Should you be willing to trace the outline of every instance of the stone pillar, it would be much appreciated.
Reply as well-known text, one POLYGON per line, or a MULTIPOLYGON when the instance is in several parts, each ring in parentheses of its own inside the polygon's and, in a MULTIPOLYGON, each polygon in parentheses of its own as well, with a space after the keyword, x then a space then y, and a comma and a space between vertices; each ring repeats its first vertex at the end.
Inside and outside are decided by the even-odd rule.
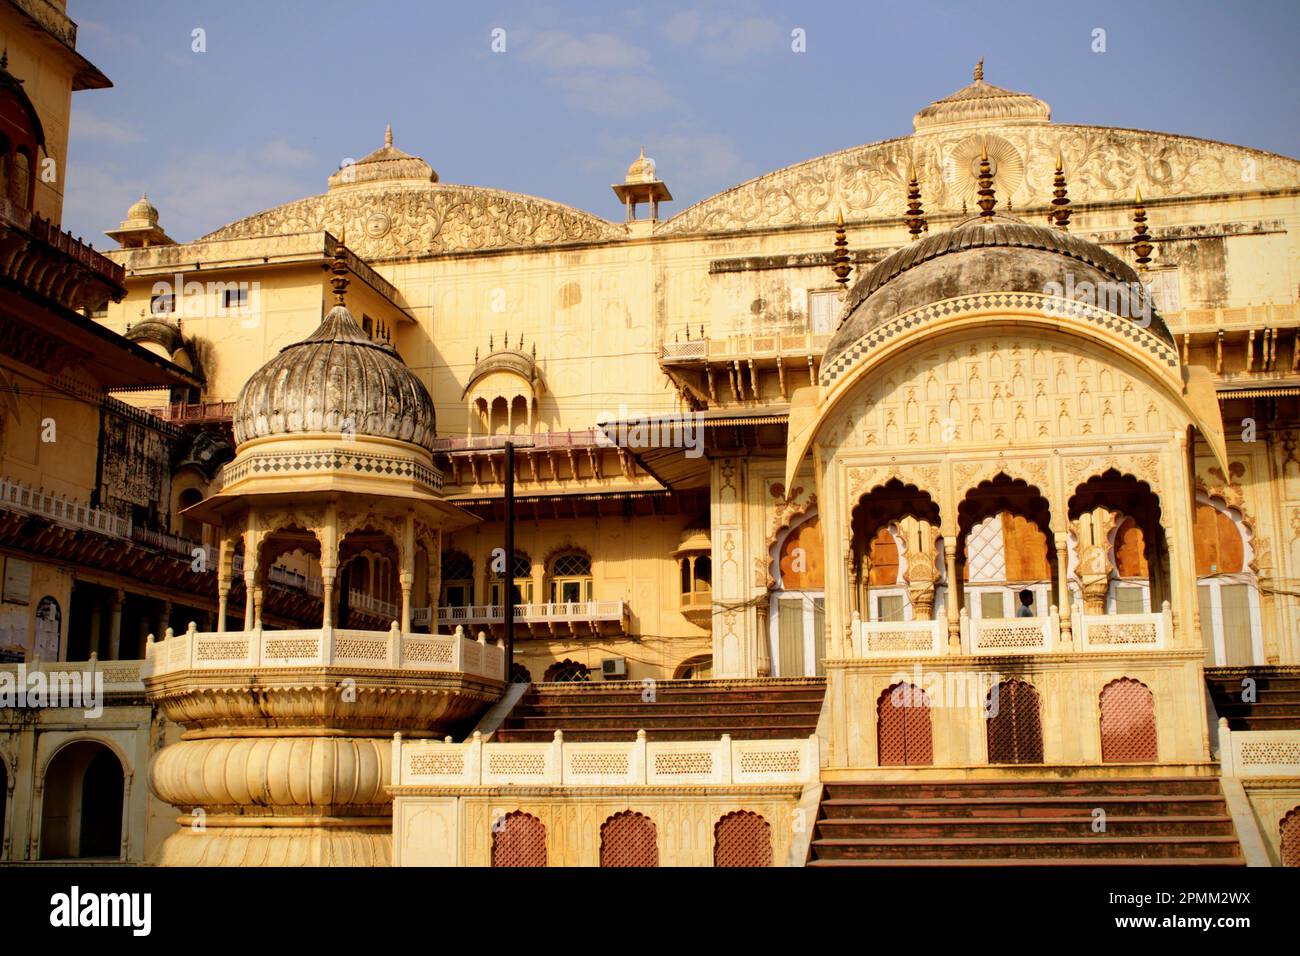
POLYGON ((408 511, 404 519, 402 532, 401 563, 398 577, 401 594, 401 609, 400 628, 402 632, 409 633, 413 630, 412 609, 412 592, 415 576, 415 557, 416 551, 414 514, 408 511))
POLYGON ((331 504, 327 506, 324 524, 316 533, 321 546, 322 596, 323 603, 322 620, 322 628, 330 628, 334 626, 334 594, 335 580, 338 569, 338 520, 337 505, 331 504))
POLYGON ((1187 433, 1179 432, 1176 436, 1177 459, 1169 461, 1169 470, 1173 472, 1172 492, 1168 497, 1168 515, 1166 519, 1166 544, 1169 552, 1170 578, 1176 633, 1174 643, 1186 647, 1207 647, 1211 643, 1205 641, 1202 635, 1203 622, 1199 620, 1199 606, 1195 566, 1195 553, 1193 535, 1194 518, 1193 463, 1189 454, 1187 433))
POLYGON ((262 609, 264 590, 260 584, 253 589, 252 600, 254 620, 254 629, 262 629, 262 609))
POLYGON ((120 645, 123 603, 125 595, 123 591, 119 589, 112 592, 110 601, 109 639, 107 659, 116 660, 120 659, 120 645))
POLYGON ((218 544, 218 605, 216 629, 220 632, 226 630, 227 622, 228 601, 232 583, 233 571, 234 539, 224 533, 224 528, 218 544))
POLYGON ((91 601, 87 656, 87 660, 92 652, 98 654, 102 637, 102 626, 103 604, 101 599, 96 598, 91 601))
POLYGON ((255 594, 258 585, 260 553, 262 538, 258 525, 256 512, 250 511, 247 517, 248 526, 245 536, 244 571, 245 591, 245 610, 244 631, 251 631, 256 627, 255 594))
POLYGON ((959 654, 961 645, 960 626, 960 602, 956 560, 957 532, 944 533, 945 568, 947 589, 945 605, 948 635, 948 644, 950 652, 959 654))
POLYGON ((171 600, 164 599, 159 602, 158 613, 158 621, 156 633, 163 636, 170 625, 170 620, 172 615, 173 607, 171 600))
POLYGON ((1058 571, 1058 596, 1060 639, 1063 644, 1072 644, 1071 601, 1069 586, 1068 551, 1068 533, 1057 532, 1054 536, 1058 571))

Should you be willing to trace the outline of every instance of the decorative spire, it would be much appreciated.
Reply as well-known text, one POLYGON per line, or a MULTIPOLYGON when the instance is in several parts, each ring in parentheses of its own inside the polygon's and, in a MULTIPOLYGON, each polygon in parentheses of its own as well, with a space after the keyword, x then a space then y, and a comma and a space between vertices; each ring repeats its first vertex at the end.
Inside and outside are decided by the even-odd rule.
POLYGON ((835 233, 834 248, 832 263, 832 271, 841 287, 847 287, 849 275, 851 271, 850 258, 848 254, 846 233, 844 227, 842 208, 837 212, 837 224, 835 233))
POLYGON ((1053 198, 1051 203, 1054 208, 1050 217, 1061 231, 1068 231, 1068 225, 1071 214, 1070 201, 1067 194, 1067 186, 1061 153, 1058 149, 1055 168, 1053 198))
POLYGON ((330 280, 336 305, 341 306, 345 305, 345 295, 350 282, 348 275, 348 266, 345 256, 345 241, 343 237, 345 230, 341 230, 341 234, 336 243, 330 267, 331 276, 330 280))
POLYGON ((976 82, 983 82, 984 78, 984 73, 983 69, 984 65, 984 59, 982 56, 973 70, 973 80, 976 82))
POLYGON ((1134 230, 1132 246, 1138 268, 1145 271, 1151 260, 1151 253, 1154 247, 1148 235, 1148 228, 1146 224, 1146 215, 1139 186, 1135 193, 1135 204, 1133 216, 1134 230))
POLYGON ((391 124, 386 124, 385 141, 384 146, 392 149, 393 143, 393 137, 391 124))
POLYGON ((977 203, 981 210, 980 217, 986 219, 993 218, 996 202, 995 191, 993 187, 993 178, 987 150, 987 140, 981 142, 981 152, 978 179, 979 188, 976 193, 980 197, 977 203))
POLYGON ((904 221, 913 240, 918 239, 927 226, 921 200, 921 193, 914 165, 909 161, 909 179, 907 195, 908 204, 907 211, 904 221))

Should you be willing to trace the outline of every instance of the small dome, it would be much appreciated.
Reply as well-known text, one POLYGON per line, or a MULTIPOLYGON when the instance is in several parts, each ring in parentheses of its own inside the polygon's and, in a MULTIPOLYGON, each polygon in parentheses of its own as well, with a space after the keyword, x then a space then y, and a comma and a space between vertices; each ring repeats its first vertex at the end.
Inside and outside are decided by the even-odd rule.
POLYGON ((302 341, 287 346, 248 379, 238 397, 232 423, 237 445, 256 438, 304 433, 336 432, 408 442, 432 451, 435 434, 435 411, 427 389, 390 346, 381 345, 368 338, 345 306, 335 305, 315 332, 302 341))
POLYGON ((1043 123, 1050 121, 1050 106, 1045 102, 1029 94, 1009 90, 986 83, 983 78, 983 59, 975 69, 972 82, 952 94, 929 105, 914 115, 914 132, 929 131, 937 128, 1030 122, 1043 123))
MULTIPOLYGON (((989 292, 1026 292, 1042 294, 1053 282, 1067 288, 1117 288, 1144 290, 1145 286, 1132 266, 1096 244, 1056 228, 1030 224, 1011 216, 997 215, 986 219, 976 215, 946 231, 928 235, 893 252, 864 275, 848 292, 841 322, 826 349, 823 362, 827 365, 871 330, 897 316, 929 304, 972 293, 989 292)), ((1171 345, 1176 344, 1168 328, 1142 290, 1143 302, 1150 310, 1150 331, 1171 345)))
POLYGON ((425 184, 439 182, 439 176, 427 162, 394 146, 391 125, 386 128, 384 145, 353 163, 346 164, 328 178, 329 189, 360 184, 383 182, 411 182, 425 184))
POLYGON ((657 170, 654 160, 646 157, 644 147, 642 145, 639 156, 628 168, 625 179, 625 183, 649 183, 657 180, 657 170))
POLYGON ((141 199, 131 205, 127 213, 127 221, 141 221, 156 225, 159 221, 159 212, 148 200, 147 193, 143 193, 141 199))

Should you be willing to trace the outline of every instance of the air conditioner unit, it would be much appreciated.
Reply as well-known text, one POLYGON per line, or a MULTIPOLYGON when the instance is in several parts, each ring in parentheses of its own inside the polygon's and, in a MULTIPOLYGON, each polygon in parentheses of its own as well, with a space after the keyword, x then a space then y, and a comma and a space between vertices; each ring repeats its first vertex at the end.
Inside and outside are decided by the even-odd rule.
POLYGON ((612 679, 626 678, 626 660, 623 658, 602 659, 601 666, 602 677, 607 680, 612 679))

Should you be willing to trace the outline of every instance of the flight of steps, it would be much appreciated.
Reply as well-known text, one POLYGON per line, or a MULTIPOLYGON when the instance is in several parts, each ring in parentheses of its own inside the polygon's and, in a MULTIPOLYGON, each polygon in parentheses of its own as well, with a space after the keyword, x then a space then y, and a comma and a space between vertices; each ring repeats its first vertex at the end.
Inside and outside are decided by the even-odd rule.
POLYGON ((1245 865, 1218 779, 1213 777, 963 780, 948 782, 917 781, 825 783, 807 865, 818 867, 868 866, 1107 865, 1176 864, 1245 865), (1092 832, 1095 809, 1105 810, 1105 832, 1092 832))
POLYGON ((1205 678, 1209 694, 1219 718, 1227 718, 1230 730, 1300 730, 1300 666, 1251 666, 1247 667, 1217 667, 1205 669, 1205 678), (1253 703, 1242 702, 1244 678, 1255 680, 1256 699, 1253 703))
POLYGON ((494 739, 503 742, 538 742, 551 740, 557 728, 570 741, 624 741, 635 738, 637 731, 644 728, 648 739, 662 741, 716 739, 725 733, 736 739, 777 739, 806 738, 815 732, 825 690, 824 678, 704 680, 664 680, 647 686, 637 682, 534 683, 496 732, 494 739))

